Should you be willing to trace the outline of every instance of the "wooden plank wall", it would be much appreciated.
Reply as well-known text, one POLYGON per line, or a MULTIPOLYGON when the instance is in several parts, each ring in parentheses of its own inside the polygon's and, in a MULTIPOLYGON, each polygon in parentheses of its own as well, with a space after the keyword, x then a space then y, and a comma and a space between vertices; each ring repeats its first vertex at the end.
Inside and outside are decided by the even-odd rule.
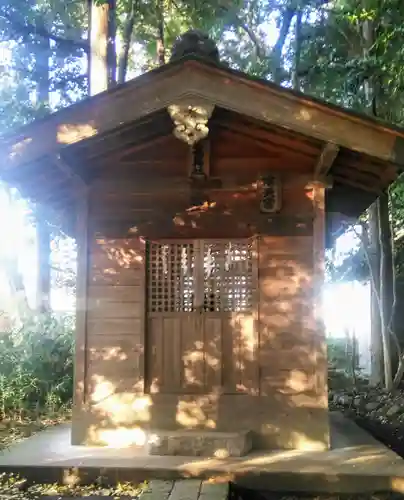
MULTIPOLYGON (((238 402, 240 426, 259 429, 272 423, 271 409, 274 404, 279 408, 291 405, 288 394, 314 394, 307 406, 316 406, 315 365, 319 346, 314 344, 312 315, 313 299, 312 283, 313 265, 313 206, 312 191, 305 189, 314 164, 311 157, 298 163, 298 155, 293 153, 293 163, 284 162, 280 156, 271 156, 254 142, 242 141, 236 144, 233 136, 216 136, 211 147, 211 175, 222 180, 221 185, 204 191, 215 204, 215 209, 189 212, 192 193, 187 175, 186 152, 176 139, 169 137, 165 146, 159 145, 159 151, 143 150, 141 155, 104 171, 92 185, 90 195, 90 254, 87 329, 87 355, 86 376, 88 401, 114 415, 114 423, 123 406, 130 414, 126 421, 137 421, 133 410, 133 396, 144 392, 145 318, 145 240, 165 238, 246 238, 259 234, 259 260, 258 267, 259 289, 259 395, 272 397, 253 398, 256 403, 254 417, 242 417, 248 407, 238 402), (279 215, 259 214, 259 194, 254 186, 259 175, 271 169, 273 163, 282 176, 282 209, 279 215), (112 399, 113 393, 120 394, 113 409, 103 402, 112 399), (281 395, 282 403, 273 397, 275 393, 281 395), (170 165, 175 167, 172 173, 169 169, 170 165)), ((154 417, 159 425, 174 425, 178 396, 152 394, 154 417), (173 409, 163 414, 159 407, 173 409)), ((230 395, 222 414, 227 419, 240 395, 230 395)), ((258 394, 253 375, 243 398, 258 394)))
POLYGON ((143 371, 145 303, 145 243, 139 238, 110 239, 93 237, 90 245, 89 260, 89 274, 87 328, 87 393, 90 403, 96 403, 116 391, 125 391, 142 394, 144 389, 143 371))
POLYGON ((260 395, 272 395, 276 390, 284 393, 309 393, 315 391, 315 376, 317 349, 314 341, 313 322, 312 280, 313 272, 313 241, 311 236, 282 238, 276 237, 262 237, 259 246, 260 328, 260 395))
POLYGON ((249 237, 257 233, 266 234, 291 235, 297 232, 311 234, 312 203, 306 194, 304 187, 310 177, 315 157, 307 154, 299 154, 290 147, 282 149, 278 146, 272 154, 257 145, 256 141, 224 131, 218 131, 212 140, 210 159, 210 178, 219 181, 197 192, 193 191, 189 179, 189 154, 180 141, 170 136, 156 148, 151 146, 135 154, 130 155, 97 173, 91 191, 91 209, 90 216, 93 229, 104 236, 117 237, 127 236, 129 232, 154 239, 164 238, 249 237), (260 194, 257 188, 257 179, 268 171, 280 173, 283 185, 281 213, 272 217, 259 211, 260 194), (200 207, 206 200, 210 204, 201 211, 200 207))
MULTIPOLYGON (((262 317, 279 317, 278 313, 274 316, 274 303, 287 301, 291 292, 287 289, 295 283, 294 273, 308 274, 312 271, 306 260, 311 258, 313 206, 310 194, 305 188, 313 163, 312 150, 300 156, 288 147, 283 159, 278 149, 271 155, 253 140, 228 131, 218 131, 211 143, 210 171, 212 176, 222 180, 220 187, 212 187, 205 191, 214 206, 206 211, 189 211, 192 195, 187 174, 189 154, 181 142, 170 136, 156 148, 152 146, 127 157, 119 164, 104 171, 92 185, 90 193, 90 233, 94 235, 91 247, 88 329, 88 381, 104 366, 106 370, 109 363, 101 360, 97 348, 112 349, 119 344, 130 346, 126 361, 118 365, 132 373, 130 363, 144 347, 143 338, 145 319, 144 292, 145 275, 143 238, 154 239, 176 237, 196 238, 203 237, 250 237, 259 233, 267 236, 260 239, 260 322, 266 322, 262 317), (259 213, 259 193, 255 186, 259 175, 269 170, 280 171, 282 179, 282 208, 279 221, 274 225, 278 217, 259 213), (286 276, 283 288, 275 289, 274 272, 286 276), (131 334, 132 344, 127 343, 131 334)), ((269 373, 266 366, 262 372, 264 390, 269 373)))

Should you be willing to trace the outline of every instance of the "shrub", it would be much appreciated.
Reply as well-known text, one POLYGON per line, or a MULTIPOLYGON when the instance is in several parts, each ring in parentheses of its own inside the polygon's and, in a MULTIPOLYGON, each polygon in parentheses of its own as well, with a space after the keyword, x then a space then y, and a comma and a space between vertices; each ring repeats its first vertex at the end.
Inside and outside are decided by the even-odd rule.
POLYGON ((22 418, 37 415, 55 413, 71 404, 73 389, 73 323, 72 318, 66 317, 60 318, 48 316, 32 317, 20 328, 0 333, 0 417, 22 418))
POLYGON ((358 349, 357 340, 346 336, 341 338, 330 337, 327 339, 328 357, 328 386, 331 391, 358 387, 366 385, 367 381, 362 372, 359 363, 358 349))

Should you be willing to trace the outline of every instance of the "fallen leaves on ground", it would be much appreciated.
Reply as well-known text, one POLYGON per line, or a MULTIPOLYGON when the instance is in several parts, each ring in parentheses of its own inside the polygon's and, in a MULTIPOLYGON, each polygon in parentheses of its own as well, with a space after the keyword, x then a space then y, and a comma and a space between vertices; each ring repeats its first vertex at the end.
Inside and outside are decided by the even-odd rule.
POLYGON ((74 485, 76 486, 61 485, 56 483, 52 484, 40 484, 28 485, 25 479, 13 474, 2 473, 0 476, 0 500, 34 500, 44 497, 50 497, 54 499, 77 497, 110 497, 116 500, 125 498, 129 499, 138 498, 145 487, 146 483, 135 484, 127 483, 119 483, 112 487, 106 487, 95 485, 74 485))

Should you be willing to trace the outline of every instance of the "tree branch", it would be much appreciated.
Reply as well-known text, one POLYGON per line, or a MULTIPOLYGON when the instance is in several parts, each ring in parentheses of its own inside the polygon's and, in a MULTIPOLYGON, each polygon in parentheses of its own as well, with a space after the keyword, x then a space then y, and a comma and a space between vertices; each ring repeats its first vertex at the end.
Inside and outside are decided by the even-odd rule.
POLYGON ((263 58, 267 57, 266 53, 259 40, 252 29, 245 23, 241 20, 235 12, 231 12, 231 10, 228 6, 221 4, 219 8, 222 12, 226 13, 231 15, 231 19, 235 25, 243 30, 248 36, 255 47, 256 53, 258 58, 263 58))
POLYGON ((88 53, 90 49, 89 42, 86 40, 75 40, 67 39, 51 33, 43 27, 28 23, 23 23, 16 19, 10 14, 6 12, 2 12, 1 16, 10 23, 12 29, 18 36, 39 36, 53 41, 62 48, 69 50, 80 49, 88 53))
POLYGON ((234 23, 244 31, 249 37, 252 43, 254 44, 256 52, 257 57, 262 59, 266 57, 265 51, 261 45, 260 41, 258 39, 252 29, 246 24, 236 15, 235 15, 234 19, 234 23))
POLYGON ((129 12, 125 21, 123 31, 123 37, 122 50, 119 56, 118 67, 118 74, 117 83, 120 84, 124 83, 126 79, 127 68, 132 35, 135 21, 135 13, 137 9, 138 5, 137 0, 132 0, 129 12))
POLYGON ((291 22, 295 14, 295 9, 291 7, 287 7, 283 13, 282 18, 282 24, 280 29, 278 38, 273 48, 271 56, 272 60, 272 70, 273 80, 275 84, 281 84, 282 76, 281 78, 282 72, 281 64, 282 56, 282 51, 290 28, 291 22))

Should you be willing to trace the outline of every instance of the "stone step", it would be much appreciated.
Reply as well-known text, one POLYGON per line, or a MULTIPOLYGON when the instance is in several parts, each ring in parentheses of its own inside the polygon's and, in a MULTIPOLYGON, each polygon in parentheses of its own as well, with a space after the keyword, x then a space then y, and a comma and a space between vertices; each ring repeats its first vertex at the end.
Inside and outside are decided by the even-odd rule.
POLYGON ((232 457, 240 457, 249 453, 252 448, 252 436, 251 431, 227 432, 196 430, 158 430, 151 433, 148 445, 148 453, 151 455, 176 456, 197 456, 223 458, 232 457))
POLYGON ((229 495, 229 483, 211 483, 199 480, 188 479, 186 480, 169 481, 155 480, 150 482, 140 496, 139 500, 227 500, 229 495))

